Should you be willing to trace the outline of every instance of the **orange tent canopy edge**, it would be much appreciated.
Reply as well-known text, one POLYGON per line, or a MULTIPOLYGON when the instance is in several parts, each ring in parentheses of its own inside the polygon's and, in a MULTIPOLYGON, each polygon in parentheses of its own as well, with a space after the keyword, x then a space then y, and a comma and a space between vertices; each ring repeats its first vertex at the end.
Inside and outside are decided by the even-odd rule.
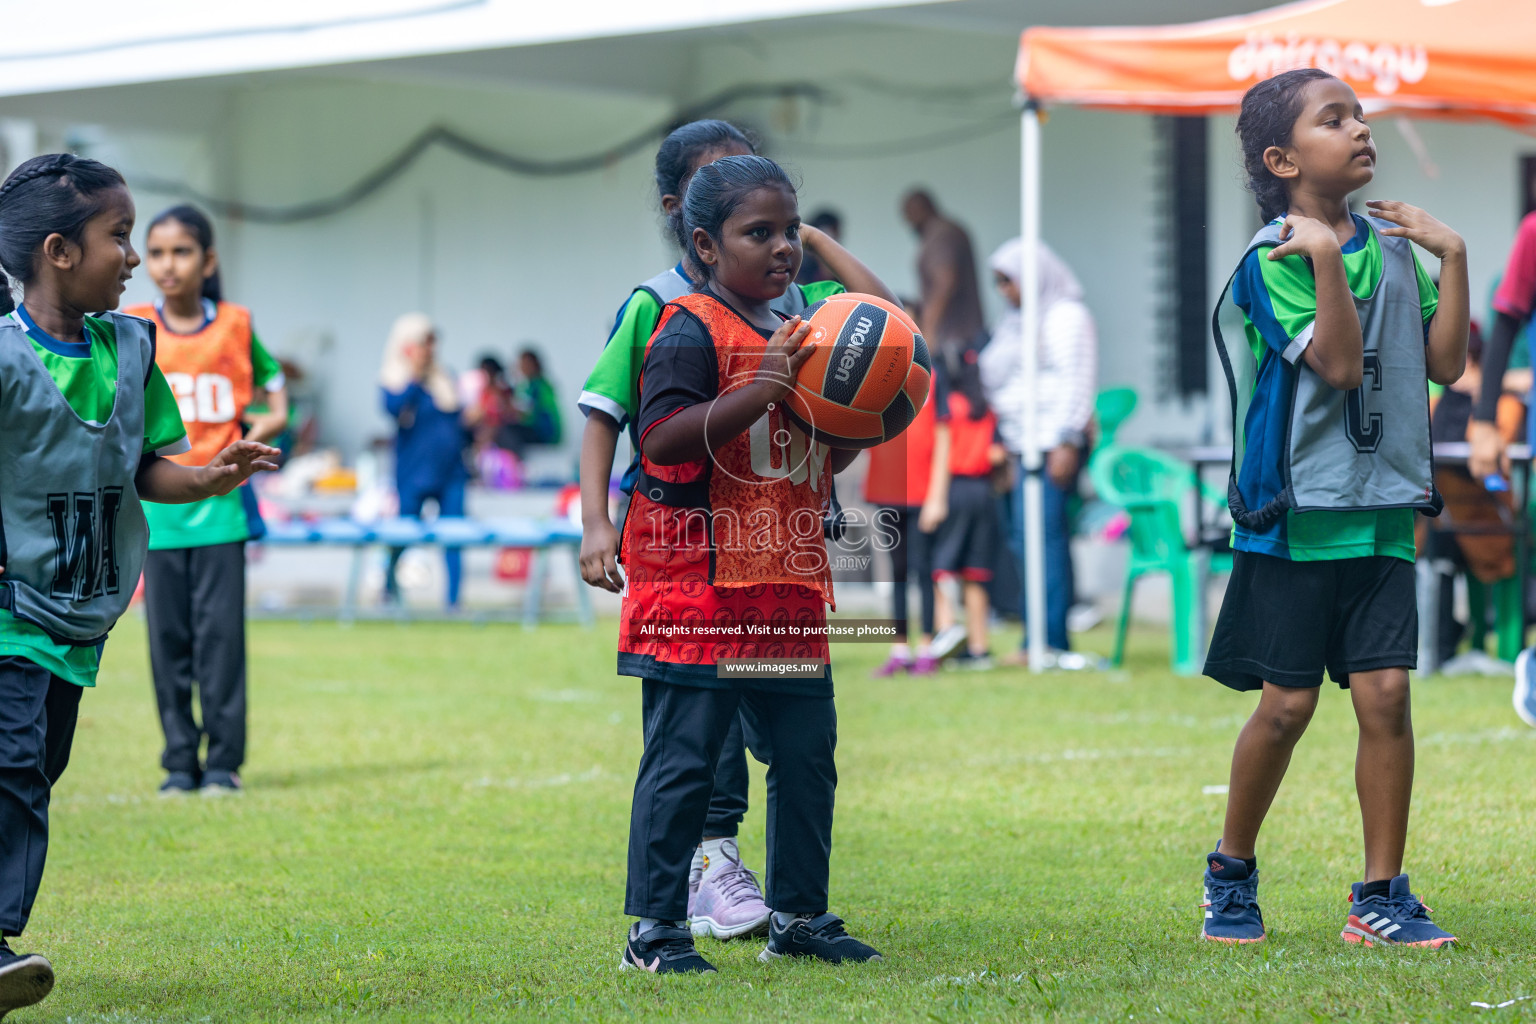
POLYGON ((1182 25, 1127 28, 1030 28, 1022 34, 1015 78, 1024 95, 1044 105, 1072 105, 1148 113, 1210 114, 1235 111, 1252 84, 1289 68, 1315 66, 1341 77, 1355 89, 1369 112, 1435 117, 1492 119, 1517 128, 1536 131, 1536 11, 1529 0, 1302 0, 1256 13, 1182 25))

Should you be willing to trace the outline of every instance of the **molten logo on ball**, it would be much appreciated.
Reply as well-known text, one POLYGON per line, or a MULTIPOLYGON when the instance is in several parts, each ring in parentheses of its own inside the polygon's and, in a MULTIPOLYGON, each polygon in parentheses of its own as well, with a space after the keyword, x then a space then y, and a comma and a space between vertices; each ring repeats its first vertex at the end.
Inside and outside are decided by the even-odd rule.
POLYGON ((794 390, 784 397, 783 407, 791 420, 816 441, 841 448, 865 448, 890 440, 906 428, 927 400, 931 367, 929 353, 915 323, 899 307, 878 296, 846 293, 829 297, 809 307, 804 315, 810 319, 812 354, 799 369, 794 390))
POLYGON ((860 353, 867 341, 869 332, 874 326, 874 321, 863 315, 859 320, 852 333, 848 343, 848 348, 841 357, 836 377, 839 382, 847 383, 854 368, 858 365, 860 353))

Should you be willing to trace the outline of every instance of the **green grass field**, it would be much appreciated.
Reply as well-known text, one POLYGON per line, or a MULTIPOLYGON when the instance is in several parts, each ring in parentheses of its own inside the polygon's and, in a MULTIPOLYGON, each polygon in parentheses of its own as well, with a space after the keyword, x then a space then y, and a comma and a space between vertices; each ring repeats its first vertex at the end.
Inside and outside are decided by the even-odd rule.
MULTIPOLYGON (((1349 884, 1361 871, 1349 701, 1330 687, 1273 812, 1260 848, 1268 943, 1236 950, 1197 942, 1201 868, 1219 828, 1230 746, 1253 701, 1205 680, 1172 678, 1158 634, 1140 636, 1127 672, 1035 678, 1013 670, 877 683, 867 678, 883 647, 837 647, 840 783, 832 881, 833 909, 888 959, 865 967, 757 963, 761 940, 702 945, 721 973, 667 981, 618 970, 628 804, 640 745, 638 682, 615 677, 611 621, 590 632, 563 627, 252 625, 250 792, 231 800, 156 798, 158 739, 141 622, 130 617, 113 635, 99 689, 86 695, 72 765, 55 793, 50 868, 23 947, 52 957, 60 982, 47 1002, 7 1018, 21 1022, 613 1019, 780 1020, 1536 1020, 1536 1000, 1489 1013, 1470 1004, 1536 994, 1536 919, 1532 911, 1536 736, 1511 714, 1505 680, 1432 680, 1417 687, 1418 780, 1408 866, 1417 890, 1464 945, 1441 953, 1346 946, 1339 939, 1349 884)), ((749 864, 763 863, 761 767, 754 765, 754 809, 742 837, 749 864)))

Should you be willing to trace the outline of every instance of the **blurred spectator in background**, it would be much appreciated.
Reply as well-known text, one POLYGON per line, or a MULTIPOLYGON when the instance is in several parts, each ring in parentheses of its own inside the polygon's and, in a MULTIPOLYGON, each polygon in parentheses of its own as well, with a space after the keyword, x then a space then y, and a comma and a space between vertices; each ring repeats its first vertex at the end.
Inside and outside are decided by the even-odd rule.
POLYGON ((985 329, 972 244, 965 228, 941 215, 932 196, 925 190, 913 189, 903 198, 901 210, 903 217, 920 238, 917 268, 921 287, 919 328, 935 354, 940 348, 982 343, 985 329))
MULTIPOLYGON (((1494 320, 1482 354, 1479 396, 1471 415, 1469 471, 1475 480, 1486 482, 1501 476, 1507 482, 1510 472, 1506 441, 1497 424, 1498 406, 1514 340, 1524 326, 1530 323, 1536 310, 1536 211, 1523 216, 1507 258, 1505 269, 1493 300, 1494 320)), ((1516 712, 1529 725, 1536 727, 1536 660, 1530 647, 1518 656, 1513 701, 1516 712)), ((1536 440, 1536 420, 1534 416, 1528 426, 1528 440, 1536 440)))
POLYGON ((534 445, 559 445, 562 435, 562 423, 557 397, 543 369, 541 358, 533 347, 524 347, 519 354, 519 378, 513 388, 511 420, 496 433, 497 444, 523 459, 527 447, 534 445))
POLYGON ((474 476, 479 483, 491 489, 514 489, 522 485, 523 479, 520 462, 509 452, 497 443, 498 436, 514 419, 514 392, 503 364, 494 354, 486 353, 481 356, 475 369, 465 372, 460 379, 460 397, 466 409, 473 410, 474 448, 472 458, 474 476))
POLYGON ((934 534, 931 551, 935 591, 948 594, 936 603, 936 631, 929 656, 944 660, 963 644, 967 650, 955 659, 963 668, 988 669, 992 667, 988 629, 990 614, 989 590, 1003 547, 994 479, 997 469, 1006 463, 1006 452, 997 442, 997 418, 989 408, 980 377, 978 347, 945 346, 935 353, 931 399, 936 423, 929 484, 919 515, 919 530, 934 534))
MULTIPOLYGON (((1068 500, 1074 494, 1094 407, 1097 361, 1096 329, 1091 314, 1083 303, 1083 289, 1071 270, 1042 242, 1039 254, 1040 333, 1035 388, 1039 448, 1044 457, 1044 519, 1047 645, 1058 653, 1070 649, 1066 618, 1074 597, 1068 500)), ((1020 283, 1025 252, 1021 238, 1004 243, 989 259, 995 285, 1009 308, 980 357, 980 371, 987 398, 998 419, 999 434, 1014 463, 1014 483, 1005 503, 1009 545, 1022 570, 1024 549, 1020 511, 1023 499, 1024 402, 1028 392, 1023 373, 1023 326, 1020 283)), ((1005 658, 1005 663, 1025 663, 1023 648, 1005 658)), ((1063 668, 1070 663, 1056 658, 1063 668)))
POLYGON ((476 369, 466 372, 460 380, 460 397, 465 407, 475 409, 474 437, 477 449, 494 444, 497 433, 513 419, 514 394, 503 364, 494 354, 486 353, 481 356, 476 369))
MULTIPOLYGON (((864 500, 875 508, 875 536, 887 550, 891 561, 892 613, 897 631, 887 662, 874 672, 875 678, 886 678, 903 671, 921 675, 935 671, 940 665, 931 652, 936 617, 932 551, 933 535, 918 529, 919 512, 926 499, 931 478, 936 429, 935 404, 931 397, 905 431, 886 443, 870 449, 863 491, 864 500), (919 594, 919 629, 914 643, 908 614, 909 586, 915 581, 919 594)), ((917 302, 905 299, 904 306, 915 319, 921 315, 917 302)))
MULTIPOLYGON (((394 445, 396 479, 400 516, 419 517, 428 498, 435 502, 438 516, 461 517, 465 514, 465 487, 468 476, 464 455, 478 410, 464 411, 452 377, 436 361, 436 332, 431 320, 421 313, 408 313, 396 320, 389 337, 380 374, 385 408, 399 426, 394 445)), ((447 603, 450 608, 458 607, 462 574, 462 560, 459 548, 446 548, 447 603)), ((385 582, 385 600, 391 604, 400 601, 396 570, 404 548, 391 548, 385 582)))
MULTIPOLYGON (((821 281, 836 280, 835 276, 821 261, 808 245, 805 249, 801 268, 796 278, 796 282, 803 285, 821 281)), ((831 209, 823 208, 815 213, 808 221, 810 225, 823 231, 835 241, 841 243, 841 216, 831 209)))
MULTIPOLYGON (((1515 576, 1515 539, 1504 526, 1514 518, 1514 503, 1509 489, 1493 490, 1463 466, 1448 463, 1434 466, 1434 481, 1445 502, 1445 520, 1418 519, 1418 550, 1442 577, 1438 591, 1438 659, 1443 671, 1454 656, 1467 627, 1454 617, 1455 575, 1463 570, 1487 586, 1515 576), (1443 522, 1467 532, 1445 533, 1433 528, 1443 522)), ((1432 440, 1437 443, 1467 441, 1471 434, 1473 410, 1483 387, 1482 361, 1484 344, 1478 322, 1472 321, 1469 331, 1467 362, 1463 376, 1430 400, 1432 440)), ((1503 444, 1516 442, 1523 435, 1526 412, 1522 394, 1512 393, 1507 384, 1496 400, 1494 425, 1503 444)), ((1477 669, 1483 659, 1474 657, 1462 666, 1477 669)))

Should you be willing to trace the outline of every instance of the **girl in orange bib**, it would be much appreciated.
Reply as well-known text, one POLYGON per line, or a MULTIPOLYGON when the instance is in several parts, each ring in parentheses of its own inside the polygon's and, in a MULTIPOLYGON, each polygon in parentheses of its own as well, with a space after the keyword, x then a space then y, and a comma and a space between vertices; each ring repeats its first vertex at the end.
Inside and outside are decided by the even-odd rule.
POLYGON ((878 959, 876 951, 848 935, 827 905, 835 768, 836 719, 824 627, 832 590, 822 526, 833 476, 858 454, 813 442, 779 408, 811 348, 804 346, 810 324, 774 313, 768 304, 790 287, 802 259, 796 192, 779 165, 759 156, 728 156, 698 169, 688 187, 682 211, 694 262, 706 277, 694 292, 665 307, 644 359, 639 388, 640 475, 624 529, 621 558, 627 580, 619 643, 619 672, 642 677, 645 745, 635 787, 630 833, 626 913, 639 919, 628 934, 620 966, 664 973, 714 970, 696 951, 685 923, 689 864, 708 810, 715 763, 736 714, 748 715, 769 753, 767 903, 773 911, 764 960, 800 955, 835 962, 878 959), (815 678, 781 676, 758 658, 815 662, 815 678))
MULTIPOLYGON (((162 795, 175 795, 200 788, 206 796, 239 791, 246 736, 245 542, 260 534, 253 494, 244 486, 231 493, 186 505, 146 505, 152 539, 144 570, 145 597, 156 698, 165 738, 162 795), (194 687, 200 704, 201 725, 192 711, 194 687), (206 763, 200 751, 207 737, 206 763)), ((157 304, 132 307, 127 312, 153 321, 157 329, 156 362, 176 397, 192 448, 175 461, 198 465, 243 436, 264 443, 286 428, 287 406, 282 369, 255 337, 248 309, 223 301, 211 223, 198 209, 183 205, 167 210, 150 223, 146 243, 146 269, 164 298, 157 304), (251 415, 259 393, 268 412, 251 415)))

